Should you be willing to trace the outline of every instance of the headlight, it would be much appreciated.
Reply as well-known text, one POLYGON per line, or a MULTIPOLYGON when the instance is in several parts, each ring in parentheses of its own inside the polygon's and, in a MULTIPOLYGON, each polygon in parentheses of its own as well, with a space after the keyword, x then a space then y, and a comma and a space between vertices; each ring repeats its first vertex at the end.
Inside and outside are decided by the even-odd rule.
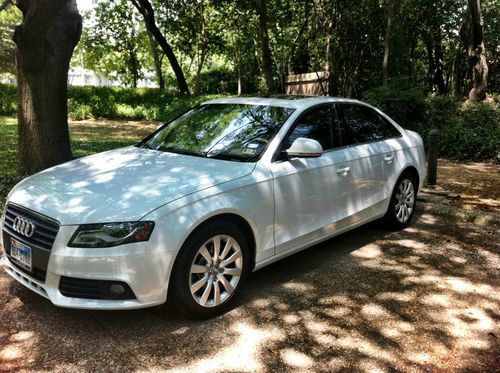
POLYGON ((109 247, 135 242, 148 241, 154 228, 154 222, 127 222, 115 223, 91 224, 81 225, 69 241, 68 246, 72 247, 93 248, 100 248, 109 247))

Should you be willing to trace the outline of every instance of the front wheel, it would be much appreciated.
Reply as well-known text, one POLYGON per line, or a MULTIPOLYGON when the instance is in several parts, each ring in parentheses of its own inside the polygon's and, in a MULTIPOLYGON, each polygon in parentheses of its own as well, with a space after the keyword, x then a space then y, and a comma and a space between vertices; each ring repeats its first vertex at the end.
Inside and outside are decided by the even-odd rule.
POLYGON ((248 244, 246 238, 239 228, 233 224, 226 222, 215 222, 203 227, 194 233, 185 243, 179 254, 173 269, 170 295, 177 306, 183 313, 195 318, 204 318, 211 317, 224 312, 231 306, 246 276, 249 266, 248 244))
POLYGON ((417 183, 414 177, 408 174, 403 174, 398 180, 394 189, 387 212, 383 219, 387 226, 394 229, 402 229, 408 226, 413 216, 416 203, 417 183))

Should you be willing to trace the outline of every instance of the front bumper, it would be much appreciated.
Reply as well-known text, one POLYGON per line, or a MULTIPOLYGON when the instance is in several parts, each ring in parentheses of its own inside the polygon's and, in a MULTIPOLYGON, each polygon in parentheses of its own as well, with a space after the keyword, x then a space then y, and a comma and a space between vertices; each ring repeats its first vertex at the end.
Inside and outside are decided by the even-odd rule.
POLYGON ((72 248, 65 246, 77 227, 73 226, 61 226, 53 245, 47 266, 45 281, 35 278, 15 265, 8 257, 3 257, 0 261, 0 266, 4 268, 8 274, 20 283, 40 295, 48 299, 56 306, 72 308, 110 310, 143 308, 163 304, 166 300, 169 274, 173 257, 172 253, 165 251, 160 251, 151 246, 151 242, 142 242, 102 249, 72 248), (103 299, 93 299, 64 296, 59 289, 60 282, 62 276, 79 279, 123 282, 129 286, 136 299, 119 300, 103 299))

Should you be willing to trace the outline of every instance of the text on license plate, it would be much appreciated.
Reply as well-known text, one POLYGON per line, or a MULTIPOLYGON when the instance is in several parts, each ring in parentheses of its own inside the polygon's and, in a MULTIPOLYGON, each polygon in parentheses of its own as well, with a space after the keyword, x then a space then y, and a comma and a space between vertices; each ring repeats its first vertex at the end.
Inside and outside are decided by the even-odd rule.
POLYGON ((10 256, 14 259, 21 265, 31 271, 32 265, 32 255, 31 248, 12 238, 11 239, 10 252, 10 256))

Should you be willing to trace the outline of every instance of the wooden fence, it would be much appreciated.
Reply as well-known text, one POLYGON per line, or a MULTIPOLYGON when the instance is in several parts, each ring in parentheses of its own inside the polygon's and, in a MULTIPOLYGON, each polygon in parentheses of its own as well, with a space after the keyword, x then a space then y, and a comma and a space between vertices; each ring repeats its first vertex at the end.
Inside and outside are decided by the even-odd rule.
POLYGON ((288 75, 285 80, 285 90, 286 94, 295 95, 328 95, 328 72, 324 71, 310 73, 300 74, 288 75))

